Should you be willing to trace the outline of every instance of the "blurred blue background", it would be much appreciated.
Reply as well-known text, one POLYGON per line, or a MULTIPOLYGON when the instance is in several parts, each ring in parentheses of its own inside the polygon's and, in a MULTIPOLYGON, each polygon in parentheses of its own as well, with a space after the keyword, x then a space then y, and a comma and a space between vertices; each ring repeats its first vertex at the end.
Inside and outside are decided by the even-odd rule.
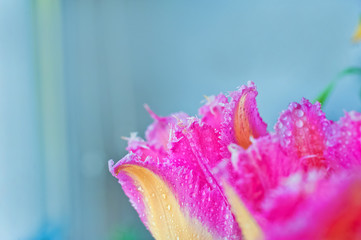
MULTIPOLYGON (((141 136, 151 120, 143 109, 143 103, 148 103, 157 114, 164 115, 181 110, 195 115, 203 96, 234 90, 251 79, 257 84, 259 92, 258 103, 261 114, 271 130, 281 111, 292 101, 298 101, 303 97, 313 99, 343 68, 360 65, 360 46, 351 43, 350 39, 357 25, 361 8, 359 1, 327 0, 194 1, 98 0, 0 0, 0 220, 0 239, 149 239, 150 235, 143 226, 115 178, 107 170, 108 159, 118 160, 127 153, 121 136, 128 136, 130 131, 138 131, 141 136)), ((347 77, 338 86, 324 109, 329 118, 338 119, 345 110, 361 110, 359 94, 361 85, 358 77, 347 77)))

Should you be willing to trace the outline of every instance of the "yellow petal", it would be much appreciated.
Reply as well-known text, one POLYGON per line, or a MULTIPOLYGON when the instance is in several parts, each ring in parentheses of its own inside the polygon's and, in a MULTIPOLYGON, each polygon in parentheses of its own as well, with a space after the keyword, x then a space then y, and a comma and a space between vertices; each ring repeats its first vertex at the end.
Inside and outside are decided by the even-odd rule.
POLYGON ((245 111, 245 107, 247 98, 247 94, 244 94, 241 98, 236 109, 234 124, 235 138, 237 142, 237 144, 245 148, 246 148, 251 144, 250 137, 251 136, 253 135, 252 130, 250 127, 249 118, 248 120, 248 115, 245 111))
POLYGON ((213 239, 211 235, 208 231, 197 219, 189 217, 189 215, 183 210, 182 210, 175 197, 165 182, 152 172, 146 168, 135 165, 128 164, 124 164, 117 169, 117 174, 121 171, 133 179, 135 185, 143 197, 144 206, 149 230, 150 230, 155 239, 213 239))
POLYGON ((260 227, 247 209, 241 200, 238 196, 230 186, 224 183, 224 187, 227 198, 231 206, 232 211, 235 216, 238 223, 242 231, 245 240, 259 240, 264 239, 264 235, 260 227))
POLYGON ((223 129, 222 138, 223 144, 228 145, 231 143, 236 143, 240 146, 246 149, 252 144, 251 139, 254 138, 255 139, 262 136, 267 135, 267 125, 260 116, 258 110, 257 106, 256 97, 258 93, 255 86, 253 82, 248 82, 248 84, 242 86, 236 91, 230 93, 231 99, 230 103, 227 106, 224 114, 225 118, 223 125, 222 123, 223 129))
POLYGON ((356 43, 361 41, 361 20, 358 25, 356 30, 355 31, 353 36, 352 39, 353 42, 356 43))

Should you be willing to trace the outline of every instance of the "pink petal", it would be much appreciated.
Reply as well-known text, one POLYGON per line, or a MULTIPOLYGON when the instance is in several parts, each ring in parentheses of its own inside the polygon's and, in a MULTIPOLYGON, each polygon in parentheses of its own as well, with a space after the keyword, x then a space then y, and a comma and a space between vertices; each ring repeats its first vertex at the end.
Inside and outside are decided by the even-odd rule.
POLYGON ((189 145, 193 147, 193 151, 197 156, 198 158, 202 160, 201 164, 207 166, 207 168, 211 168, 217 165, 221 161, 222 157, 220 151, 222 146, 219 142, 219 132, 214 128, 209 125, 204 123, 196 118, 190 118, 188 125, 189 126, 179 125, 177 131, 176 129, 172 135, 172 146, 171 148, 174 154, 178 154, 176 153, 179 152, 183 155, 182 151, 176 151, 179 146, 178 138, 185 138, 189 141, 189 145))
POLYGON ((356 165, 361 166, 361 114, 357 112, 352 112, 348 113, 337 122, 332 124, 330 128, 327 133, 327 139, 326 143, 327 147, 326 158, 331 162, 333 169, 344 168, 349 168, 356 165))
POLYGON ((189 116, 185 113, 181 113, 183 112, 176 113, 171 116, 163 117, 161 117, 157 115, 150 109, 148 105, 144 105, 146 109, 154 120, 154 122, 147 128, 146 135, 146 139, 149 145, 152 146, 159 151, 166 151, 168 150, 169 134, 171 127, 177 124, 177 122, 181 120, 185 120, 189 116))
MULTIPOLYGON (((244 85, 240 87, 238 91, 232 92, 230 93, 231 99, 230 103, 226 105, 226 108, 224 114, 224 121, 222 125, 222 132, 221 136, 223 145, 227 146, 232 143, 235 143, 244 148, 247 148, 251 143, 250 137, 255 138, 262 136, 267 135, 267 125, 263 121, 258 112, 256 101, 257 91, 255 86, 253 82, 248 82, 247 86, 244 85)), ((223 155, 228 158, 230 155, 226 148, 223 155)))
POLYGON ((178 124, 171 129, 169 152, 166 156, 153 154, 157 151, 148 152, 152 150, 151 145, 144 146, 142 141, 137 150, 133 145, 131 153, 114 165, 110 161, 110 170, 114 176, 118 178, 125 192, 138 212, 143 222, 152 233, 154 237, 173 237, 177 235, 184 239, 192 236, 185 234, 191 232, 201 237, 211 236, 215 238, 241 239, 241 232, 233 215, 229 204, 217 182, 211 175, 207 164, 216 162, 218 157, 210 153, 219 149, 216 130, 208 125, 200 123, 195 119, 187 125, 178 124), (164 214, 162 209, 179 209, 171 215, 164 214), (149 205, 160 210, 155 212, 149 209, 149 205), (142 174, 132 174, 131 171, 142 171, 142 174), (172 227, 182 225, 183 231, 172 227), (155 182, 144 189, 145 184, 154 181, 155 182), (161 230, 165 226, 171 226, 168 230, 161 230), (145 176, 150 175, 153 177, 142 180, 145 176), (176 199, 171 203, 167 203, 168 199, 176 199), (163 195, 162 191, 166 191, 166 199, 163 195), (151 201, 152 197, 158 200, 151 201), (145 154, 151 154, 144 158, 145 154), (158 219, 163 216, 163 220, 158 219), (169 189, 168 193, 165 189, 169 189))
POLYGON ((248 208, 249 207, 253 213, 260 212, 261 204, 268 192, 272 189, 278 186, 282 178, 286 177, 300 168, 297 162, 292 162, 283 152, 280 147, 277 136, 273 135, 268 135, 258 139, 246 150, 235 144, 229 146, 232 153, 231 160, 229 161, 225 160, 220 164, 214 170, 218 178, 222 179, 227 182, 241 198, 248 208))
POLYGON ((288 109, 282 113, 275 127, 276 133, 280 139, 281 146, 286 155, 294 159, 294 161, 298 161, 303 165, 305 169, 312 167, 321 168, 321 167, 325 168, 327 165, 323 154, 325 150, 325 133, 331 122, 325 118, 325 114, 321 110, 319 103, 311 104, 307 99, 302 99, 301 103, 291 103, 288 109))
POLYGON ((275 239, 279 240, 294 239, 294 240, 301 239, 360 239, 361 235, 361 178, 359 172, 359 168, 358 170, 351 173, 342 172, 328 179, 319 174, 312 173, 307 176, 300 174, 297 181, 293 180, 286 186, 280 187, 279 191, 267 205, 268 211, 266 215, 268 223, 263 226, 267 234, 267 239, 275 239))
MULTIPOLYGON (((219 142, 219 132, 215 129, 208 125, 203 123, 199 124, 196 118, 194 121, 188 127, 183 129, 182 133, 188 140, 194 151, 200 160, 199 164, 205 174, 206 178, 209 183, 214 185, 214 188, 223 189, 222 193, 224 198, 227 198, 227 202, 230 204, 232 212, 234 214, 239 225, 243 231, 243 236, 247 239, 258 239, 263 236, 263 234, 257 223, 242 202, 239 197, 234 191, 230 185, 226 183, 222 177, 218 180, 225 185, 220 186, 215 178, 214 171, 224 162, 220 153, 222 146, 219 142)), ((178 152, 183 155, 182 151, 178 152)))
POLYGON ((218 95, 206 97, 206 103, 199 109, 199 113, 202 117, 201 121, 209 125, 218 130, 220 130, 222 121, 223 121, 224 117, 223 115, 225 106, 228 102, 228 101, 227 97, 223 94, 222 93, 218 95))

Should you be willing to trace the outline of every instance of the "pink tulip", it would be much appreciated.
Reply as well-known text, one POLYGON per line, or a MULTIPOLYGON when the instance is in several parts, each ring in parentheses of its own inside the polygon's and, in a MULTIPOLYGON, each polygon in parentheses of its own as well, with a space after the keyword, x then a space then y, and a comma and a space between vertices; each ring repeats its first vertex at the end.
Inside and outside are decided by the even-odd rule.
POLYGON ((313 104, 303 98, 300 103, 291 103, 288 109, 281 114, 273 132, 267 132, 267 126, 258 113, 256 101, 257 91, 255 85, 251 82, 228 95, 229 99, 223 94, 209 97, 199 111, 201 118, 191 117, 184 113, 178 113, 168 117, 159 117, 146 107, 154 121, 148 128, 145 141, 134 134, 128 139, 128 154, 117 163, 109 160, 109 170, 119 181, 144 224, 156 239, 361 239, 361 113, 349 112, 337 122, 327 120, 319 103, 313 104))

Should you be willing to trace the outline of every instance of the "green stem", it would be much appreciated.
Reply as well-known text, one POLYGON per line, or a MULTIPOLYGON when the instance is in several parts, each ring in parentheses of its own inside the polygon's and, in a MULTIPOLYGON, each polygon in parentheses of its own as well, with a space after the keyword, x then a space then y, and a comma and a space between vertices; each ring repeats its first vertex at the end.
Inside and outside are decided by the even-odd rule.
POLYGON ((361 67, 349 67, 340 72, 330 84, 323 90, 313 102, 320 102, 322 106, 325 104, 331 93, 335 87, 338 82, 346 76, 351 75, 361 75, 361 67))

